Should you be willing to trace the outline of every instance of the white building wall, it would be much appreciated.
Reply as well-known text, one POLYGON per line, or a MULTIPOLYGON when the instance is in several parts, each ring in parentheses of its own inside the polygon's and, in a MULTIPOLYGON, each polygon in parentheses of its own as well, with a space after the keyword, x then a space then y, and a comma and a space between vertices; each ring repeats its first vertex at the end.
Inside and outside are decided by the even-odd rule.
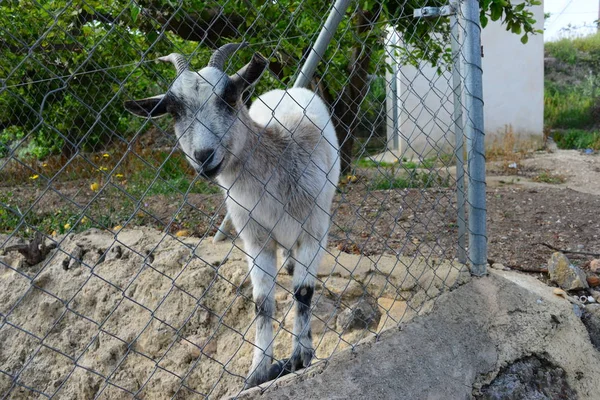
MULTIPOLYGON (((490 21, 482 33, 482 43, 484 51, 483 64, 484 127, 486 134, 486 145, 490 145, 496 135, 501 134, 511 127, 515 135, 519 137, 524 144, 540 140, 543 134, 543 97, 544 93, 543 34, 531 35, 527 44, 521 44, 520 36, 507 31, 500 21, 490 21)), ((454 143, 453 122, 453 94, 451 89, 452 75, 447 71, 439 75, 434 67, 425 63, 418 68, 411 66, 401 66, 398 74, 399 140, 400 148, 391 150, 396 156, 409 157, 416 155, 427 156, 451 149, 454 143)), ((543 28, 543 5, 533 7, 538 30, 543 28)), ((391 146, 394 133, 392 126, 388 118, 388 142, 391 146)), ((388 111, 391 103, 388 98, 388 111)))

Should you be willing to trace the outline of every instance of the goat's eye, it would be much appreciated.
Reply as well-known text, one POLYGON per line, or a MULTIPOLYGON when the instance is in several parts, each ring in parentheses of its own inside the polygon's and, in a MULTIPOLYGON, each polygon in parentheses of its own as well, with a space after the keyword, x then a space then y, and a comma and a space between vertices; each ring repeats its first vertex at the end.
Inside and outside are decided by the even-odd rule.
POLYGON ((177 118, 181 116, 181 107, 180 107, 176 104, 172 103, 167 106, 167 112, 173 116, 175 118, 177 118))
POLYGON ((225 100, 230 107, 235 108, 237 104, 237 97, 232 97, 228 99, 225 100))
POLYGON ((232 84, 228 84, 225 88, 221 97, 222 101, 223 101, 231 107, 235 107, 236 106, 238 97, 237 92, 237 88, 232 84))

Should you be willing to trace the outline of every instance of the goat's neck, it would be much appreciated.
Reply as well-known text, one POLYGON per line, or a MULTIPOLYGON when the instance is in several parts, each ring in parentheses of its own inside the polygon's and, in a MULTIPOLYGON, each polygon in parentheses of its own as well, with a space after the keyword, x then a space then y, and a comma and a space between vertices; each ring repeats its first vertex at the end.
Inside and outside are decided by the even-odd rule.
POLYGON ((241 116, 238 127, 235 133, 235 144, 232 148, 231 160, 225 170, 220 174, 219 181, 225 188, 229 189, 236 182, 244 183, 243 181, 251 179, 267 180, 273 172, 273 168, 279 161, 278 152, 282 144, 277 135, 271 128, 266 128, 250 118, 246 110, 241 116))

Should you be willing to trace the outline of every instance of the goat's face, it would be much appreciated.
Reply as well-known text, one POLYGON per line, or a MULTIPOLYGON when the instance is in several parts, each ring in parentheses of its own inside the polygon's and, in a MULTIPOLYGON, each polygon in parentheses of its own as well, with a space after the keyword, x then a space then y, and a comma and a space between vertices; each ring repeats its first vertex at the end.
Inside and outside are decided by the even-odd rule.
POLYGON ((159 117, 166 114, 171 114, 174 120, 175 130, 179 145, 190 163, 198 173, 210 178, 215 177, 228 162, 235 139, 237 127, 243 123, 239 121, 238 115, 240 108, 244 106, 241 101, 242 93, 251 85, 257 81, 267 64, 266 60, 258 54, 253 55, 252 61, 231 77, 223 72, 223 65, 226 57, 243 45, 234 45, 230 44, 223 47, 215 52, 208 66, 197 72, 189 71, 185 65, 185 59, 179 55, 172 54, 162 59, 171 62, 177 67, 179 75, 166 94, 144 99, 125 102, 125 108, 136 115, 146 117, 159 117))

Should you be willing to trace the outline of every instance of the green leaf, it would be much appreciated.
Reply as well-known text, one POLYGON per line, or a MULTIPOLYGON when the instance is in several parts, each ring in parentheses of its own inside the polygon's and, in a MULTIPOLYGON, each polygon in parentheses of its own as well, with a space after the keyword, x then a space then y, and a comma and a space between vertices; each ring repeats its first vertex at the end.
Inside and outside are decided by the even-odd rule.
POLYGON ((492 3, 490 7, 492 21, 496 21, 502 17, 502 12, 503 8, 502 7, 499 3, 492 3))
POLYGON ((481 15, 480 18, 480 20, 482 28, 484 28, 486 27, 488 23, 488 19, 487 16, 483 15, 481 15))
POLYGON ((525 35, 521 37, 521 41, 524 45, 525 44, 528 42, 528 37, 529 36, 525 35))
POLYGON ((140 7, 136 6, 137 5, 132 5, 131 8, 130 13, 131 11, 131 18, 134 23, 137 22, 137 18, 141 10, 140 7))

